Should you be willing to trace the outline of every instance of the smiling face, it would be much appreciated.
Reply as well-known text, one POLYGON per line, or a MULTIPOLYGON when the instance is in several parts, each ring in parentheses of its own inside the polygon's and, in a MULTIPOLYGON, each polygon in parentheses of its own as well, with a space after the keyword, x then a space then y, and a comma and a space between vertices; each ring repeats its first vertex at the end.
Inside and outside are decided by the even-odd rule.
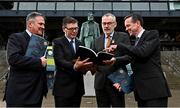
POLYGON ((139 18, 133 20, 133 18, 131 17, 127 17, 124 22, 125 27, 127 32, 128 32, 130 36, 137 36, 143 28, 141 23, 140 20, 141 19, 137 19, 139 18))
POLYGON ((42 36, 44 32, 45 26, 45 21, 43 17, 41 16, 36 16, 35 18, 28 21, 27 24, 28 29, 31 33, 36 34, 42 36))
POLYGON ((76 38, 76 37, 78 33, 79 27, 78 28, 78 23, 68 23, 64 28, 63 26, 63 30, 65 34, 68 38, 72 39, 76 38))
POLYGON ((113 18, 113 17, 109 15, 110 16, 103 16, 102 19, 102 24, 101 22, 102 26, 103 32, 108 35, 112 33, 117 25, 115 18, 113 18))

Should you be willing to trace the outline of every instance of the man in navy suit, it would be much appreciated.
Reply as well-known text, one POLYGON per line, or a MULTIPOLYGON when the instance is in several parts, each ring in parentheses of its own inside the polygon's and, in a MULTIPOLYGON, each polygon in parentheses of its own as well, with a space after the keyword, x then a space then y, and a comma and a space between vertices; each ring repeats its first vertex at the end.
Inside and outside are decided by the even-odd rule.
POLYGON ((55 106, 58 107, 80 107, 81 101, 81 99, 84 93, 84 89, 83 74, 87 72, 92 66, 93 63, 92 62, 88 62, 88 59, 81 61, 75 57, 75 53, 78 49, 79 45, 81 45, 81 42, 75 37, 77 36, 79 27, 78 26, 78 21, 75 19, 71 17, 65 17, 63 20, 62 25, 63 33, 64 31, 65 35, 61 37, 54 40, 53 41, 53 51, 56 68, 57 71, 56 72, 54 86, 53 93, 55 101, 55 106))
POLYGON ((26 18, 26 29, 24 32, 18 33, 13 33, 9 38, 7 46, 7 59, 10 66, 10 71, 7 85, 5 94, 5 98, 7 106, 8 107, 40 107, 42 103, 43 97, 43 95, 46 95, 47 91, 46 77, 45 75, 44 68, 46 65, 46 58, 44 57, 36 58, 38 57, 31 57, 25 56, 25 55, 30 38, 32 34, 34 34, 42 36, 44 32, 45 26, 45 16, 40 13, 36 12, 31 12, 33 13, 28 14, 26 18))
POLYGON ((171 95, 166 79, 164 76, 161 66, 160 59, 160 46, 159 35, 157 30, 152 30, 148 31, 143 28, 143 20, 141 16, 137 14, 131 14, 127 16, 126 15, 124 24, 126 29, 130 35, 131 36, 135 36, 137 41, 135 42, 134 46, 128 45, 126 45, 122 43, 118 43, 118 45, 113 45, 112 44, 108 51, 112 51, 115 49, 119 50, 121 53, 121 51, 125 51, 125 53, 133 57, 133 59, 131 64, 134 74, 133 73, 134 77, 133 76, 134 82, 134 90, 135 98, 138 103, 138 107, 167 107, 168 103, 168 99, 171 95))

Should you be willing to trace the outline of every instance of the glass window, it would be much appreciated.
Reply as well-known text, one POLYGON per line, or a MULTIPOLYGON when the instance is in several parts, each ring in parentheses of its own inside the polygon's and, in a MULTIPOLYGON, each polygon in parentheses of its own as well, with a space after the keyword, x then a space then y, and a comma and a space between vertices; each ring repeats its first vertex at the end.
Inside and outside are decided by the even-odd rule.
POLYGON ((132 3, 132 10, 143 10, 141 11, 145 10, 149 10, 149 3, 137 2, 139 3, 132 3))
POLYGON ((178 8, 179 11, 180 7, 180 2, 174 2, 174 7, 177 11, 178 8))
POLYGON ((36 10, 36 2, 19 2, 19 10, 36 10))
POLYGON ((38 10, 55 10, 55 3, 53 2, 54 3, 46 2, 38 2, 38 10))
POLYGON ((130 3, 126 2, 123 2, 119 3, 113 3, 113 10, 130 10, 130 3))
POLYGON ((57 5, 57 10, 74 10, 74 2, 58 2, 57 5))
POLYGON ((111 4, 110 2, 106 3, 108 2, 95 2, 94 5, 94 10, 111 10, 112 9, 111 4))
POLYGON ((14 6, 13 6, 12 10, 17 10, 17 6, 18 2, 14 2, 14 6))
POLYGON ((76 2, 75 5, 75 10, 93 10, 93 3, 91 2, 76 2))
POLYGON ((167 3, 153 3, 155 2, 151 3, 151 10, 168 10, 168 8, 167 3))

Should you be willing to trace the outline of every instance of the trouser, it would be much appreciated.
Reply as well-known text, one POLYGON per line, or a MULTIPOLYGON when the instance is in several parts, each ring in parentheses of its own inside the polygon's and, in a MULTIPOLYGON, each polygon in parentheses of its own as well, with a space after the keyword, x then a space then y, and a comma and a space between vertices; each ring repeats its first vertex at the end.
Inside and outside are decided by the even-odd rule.
POLYGON ((105 88, 98 90, 100 89, 95 89, 97 104, 98 107, 125 107, 125 100, 124 93, 122 92, 120 92, 116 89, 114 87, 112 84, 113 83, 107 82, 104 87, 105 88))
POLYGON ((55 107, 80 107, 81 101, 82 96, 78 96, 66 97, 58 96, 54 96, 55 102, 55 107))
POLYGON ((168 105, 168 97, 162 97, 164 98, 160 98, 148 100, 143 100, 139 99, 138 102, 138 107, 167 107, 168 105))

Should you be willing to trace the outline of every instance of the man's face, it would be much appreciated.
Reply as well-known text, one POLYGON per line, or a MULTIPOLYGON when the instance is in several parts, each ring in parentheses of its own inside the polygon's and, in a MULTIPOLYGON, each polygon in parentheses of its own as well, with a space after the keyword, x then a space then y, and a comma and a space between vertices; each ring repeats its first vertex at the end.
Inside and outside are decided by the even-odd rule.
POLYGON ((79 28, 77 23, 70 23, 66 25, 67 26, 63 28, 64 33, 65 33, 68 38, 73 39, 77 36, 79 28))
POLYGON ((104 33, 108 35, 113 32, 117 24, 115 20, 114 20, 112 16, 106 16, 102 17, 102 28, 104 33))
POLYGON ((124 23, 126 30, 127 32, 128 30, 129 35, 131 36, 135 36, 139 33, 137 33, 139 25, 140 26, 138 22, 139 21, 133 22, 132 23, 132 18, 130 17, 126 19, 124 23))
POLYGON ((42 16, 38 16, 34 18, 36 19, 32 21, 33 20, 29 21, 28 26, 30 32, 34 34, 36 34, 42 36, 43 36, 45 27, 45 21, 43 17, 42 16))

